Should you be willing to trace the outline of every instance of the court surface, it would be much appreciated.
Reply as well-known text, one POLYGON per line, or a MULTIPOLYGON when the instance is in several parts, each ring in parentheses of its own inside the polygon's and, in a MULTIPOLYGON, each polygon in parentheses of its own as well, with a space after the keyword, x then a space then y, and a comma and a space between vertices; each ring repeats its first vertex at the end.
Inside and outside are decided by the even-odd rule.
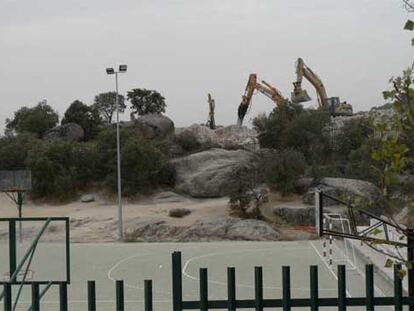
MULTIPOLYGON (((264 298, 280 298, 282 293, 282 276, 281 267, 288 264, 291 268, 292 297, 309 297, 309 265, 319 265, 319 297, 334 297, 337 293, 336 267, 331 268, 322 258, 322 241, 297 241, 293 242, 228 242, 182 243, 133 243, 71 244, 71 261, 72 283, 69 287, 70 310, 87 310, 87 280, 96 280, 98 310, 115 310, 115 280, 125 280, 125 292, 126 310, 143 310, 144 304, 143 284, 145 279, 153 279, 154 310, 166 311, 171 309, 171 252, 182 251, 183 273, 183 296, 185 300, 197 299, 199 294, 198 268, 208 268, 209 286, 209 299, 227 299, 226 268, 233 265, 236 269, 236 298, 254 298, 254 266, 263 266, 264 298)), ((364 269, 361 263, 356 263, 357 269, 352 269, 337 241, 334 251, 335 264, 347 264, 347 286, 348 296, 363 296, 365 292, 364 278, 362 273, 364 269)), ((61 263, 52 256, 54 247, 54 243, 42 243, 38 251, 38 260, 34 269, 56 272, 61 263)), ((52 289, 44 296, 41 310, 57 310, 58 290, 52 289)), ((375 275, 376 295, 380 296, 392 294, 392 285, 375 275)), ((26 310, 30 299, 30 291, 26 289, 17 310, 26 310)), ((0 244, 0 260, 4 262, 5 251, 4 244, 0 244)))

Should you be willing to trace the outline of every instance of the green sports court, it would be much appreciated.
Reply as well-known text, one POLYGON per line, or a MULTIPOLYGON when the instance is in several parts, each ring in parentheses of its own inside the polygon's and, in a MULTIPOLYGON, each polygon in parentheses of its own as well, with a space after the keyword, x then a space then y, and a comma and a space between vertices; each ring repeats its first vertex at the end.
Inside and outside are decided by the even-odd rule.
MULTIPOLYGON (((293 242, 220 242, 198 243, 127 243, 71 244, 71 283, 69 287, 69 310, 87 310, 87 280, 96 280, 97 310, 115 310, 115 280, 124 280, 126 310, 144 310, 144 293, 143 288, 145 279, 153 279, 154 310, 172 310, 171 252, 182 251, 183 300, 199 299, 199 268, 208 268, 208 285, 209 299, 227 299, 226 267, 236 267, 236 295, 238 299, 254 298, 254 266, 263 266, 264 298, 280 298, 282 294, 282 266, 290 266, 292 298, 309 297, 309 265, 319 265, 319 297, 335 297, 337 293, 337 274, 334 266, 330 267, 323 257, 322 241, 297 241, 293 242)), ((334 248, 335 264, 345 264, 347 268, 347 297, 363 296, 365 291, 363 268, 363 262, 350 262, 338 241, 334 248)), ((54 272, 57 279, 63 277, 59 270, 63 266, 58 256, 54 258, 56 251, 62 245, 52 242, 39 243, 39 248, 36 253, 38 259, 32 267, 35 279, 38 272, 48 270, 52 279, 54 272)), ((41 310, 58 310, 58 290, 52 287, 41 301, 41 310)), ((375 275, 375 296, 392 295, 392 284, 383 279, 380 275, 375 275)), ((26 310, 31 303, 30 288, 24 290, 17 310, 26 310)), ((0 259, 2 263, 6 262, 6 252, 0 251, 0 259)), ((7 249, 7 245, 2 244, 0 249, 7 249)), ((3 264, 2 269, 7 269, 3 264)))

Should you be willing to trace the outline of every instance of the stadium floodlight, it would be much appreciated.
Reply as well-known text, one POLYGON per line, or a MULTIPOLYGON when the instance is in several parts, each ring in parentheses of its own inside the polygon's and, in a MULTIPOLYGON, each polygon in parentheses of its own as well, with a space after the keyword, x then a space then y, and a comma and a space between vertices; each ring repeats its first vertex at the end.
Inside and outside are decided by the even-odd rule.
POLYGON ((116 127, 117 149, 117 173, 118 195, 118 221, 119 239, 122 240, 123 238, 123 218, 122 203, 122 199, 121 190, 122 192, 121 183, 121 165, 120 146, 120 142, 119 119, 119 104, 118 81, 118 73, 125 73, 127 70, 127 65, 119 65, 119 71, 115 71, 112 67, 110 68, 106 68, 106 73, 110 75, 115 74, 116 98, 116 127))

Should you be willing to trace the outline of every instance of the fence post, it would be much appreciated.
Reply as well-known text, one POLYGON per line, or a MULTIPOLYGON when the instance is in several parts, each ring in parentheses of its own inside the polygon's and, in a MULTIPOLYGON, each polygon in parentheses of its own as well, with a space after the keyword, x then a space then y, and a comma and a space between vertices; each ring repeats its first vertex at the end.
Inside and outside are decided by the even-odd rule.
POLYGON ((96 311, 96 292, 95 281, 88 281, 87 285, 88 289, 88 311, 96 311))
POLYGON ((255 267, 255 310, 258 311, 263 311, 263 271, 262 267, 255 267))
POLYGON ((374 311, 375 306, 374 305, 374 281, 373 266, 372 264, 370 265, 366 265, 365 271, 366 291, 366 310, 369 311, 374 311))
POLYGON ((317 311, 319 310, 319 306, 318 281, 318 266, 315 266, 315 265, 310 267, 310 297, 311 303, 310 308, 311 306, 311 311, 317 311))
POLYGON ((60 311, 68 311, 68 304, 67 287, 67 283, 63 283, 59 284, 59 301, 60 301, 59 305, 60 311))
POLYGON ((347 307, 346 302, 346 269, 345 265, 338 265, 337 270, 338 268, 338 310, 341 311, 346 311, 347 307))
POLYGON ((117 280, 116 283, 116 310, 119 311, 124 311, 124 282, 121 280, 117 280))
POLYGON ((282 269, 282 302, 283 310, 286 311, 290 311, 291 309, 291 298, 290 279, 290 267, 288 266, 283 266, 282 269))
POLYGON ((173 311, 182 311, 182 265, 181 252, 173 252, 172 255, 172 283, 173 305, 173 311))
POLYGON ((144 283, 144 295, 145 311, 153 311, 153 304, 152 285, 152 280, 145 280, 144 283))
POLYGON ((402 311, 402 281, 399 275, 399 270, 401 269, 401 265, 400 264, 396 264, 395 266, 394 264, 394 299, 395 311, 402 311))
POLYGON ((38 311, 40 310, 40 306, 39 289, 39 284, 37 283, 33 283, 31 286, 31 291, 32 297, 31 305, 32 303, 31 310, 34 311, 38 311))
POLYGON ((199 272, 200 286, 200 310, 203 311, 207 311, 208 309, 208 273, 206 268, 200 268, 199 272))
POLYGON ((9 220, 9 274, 11 281, 15 281, 11 279, 16 270, 16 260, 17 256, 16 241, 16 221, 14 220, 9 220))
MULTIPOLYGON (((407 229, 407 261, 411 264, 409 268, 407 269, 408 271, 408 295, 411 303, 411 299, 414 299, 414 267, 413 269, 414 261, 414 229, 410 228, 411 229, 407 229)), ((409 304, 409 311, 414 311, 414 305, 409 304)))
POLYGON ((227 270, 228 300, 228 310, 231 311, 236 311, 236 292, 235 273, 235 268, 233 267, 228 267, 227 270))
POLYGON ((4 298, 3 296, 4 302, 4 311, 12 311, 12 288, 10 283, 6 283, 5 285, 4 283, 4 298))

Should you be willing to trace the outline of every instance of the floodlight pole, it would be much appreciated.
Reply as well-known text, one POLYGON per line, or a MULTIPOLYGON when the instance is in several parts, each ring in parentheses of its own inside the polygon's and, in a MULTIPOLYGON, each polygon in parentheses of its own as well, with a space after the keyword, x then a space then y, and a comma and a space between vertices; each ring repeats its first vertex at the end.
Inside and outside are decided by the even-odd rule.
POLYGON ((115 72, 116 88, 116 108, 117 120, 116 125, 117 147, 117 177, 118 199, 118 221, 119 239, 122 240, 123 238, 123 219, 122 200, 121 189, 122 191, 121 184, 121 165, 120 146, 120 142, 119 119, 119 106, 118 83, 118 72, 115 72))
POLYGON ((120 142, 119 118, 119 109, 120 111, 119 102, 118 77, 118 73, 122 73, 127 71, 127 65, 120 65, 119 70, 115 70, 112 68, 107 68, 106 73, 110 75, 115 73, 116 93, 116 100, 115 98, 116 106, 116 129, 117 151, 117 181, 118 203, 118 230, 119 240, 123 240, 123 216, 122 199, 121 176, 121 165, 120 142))

